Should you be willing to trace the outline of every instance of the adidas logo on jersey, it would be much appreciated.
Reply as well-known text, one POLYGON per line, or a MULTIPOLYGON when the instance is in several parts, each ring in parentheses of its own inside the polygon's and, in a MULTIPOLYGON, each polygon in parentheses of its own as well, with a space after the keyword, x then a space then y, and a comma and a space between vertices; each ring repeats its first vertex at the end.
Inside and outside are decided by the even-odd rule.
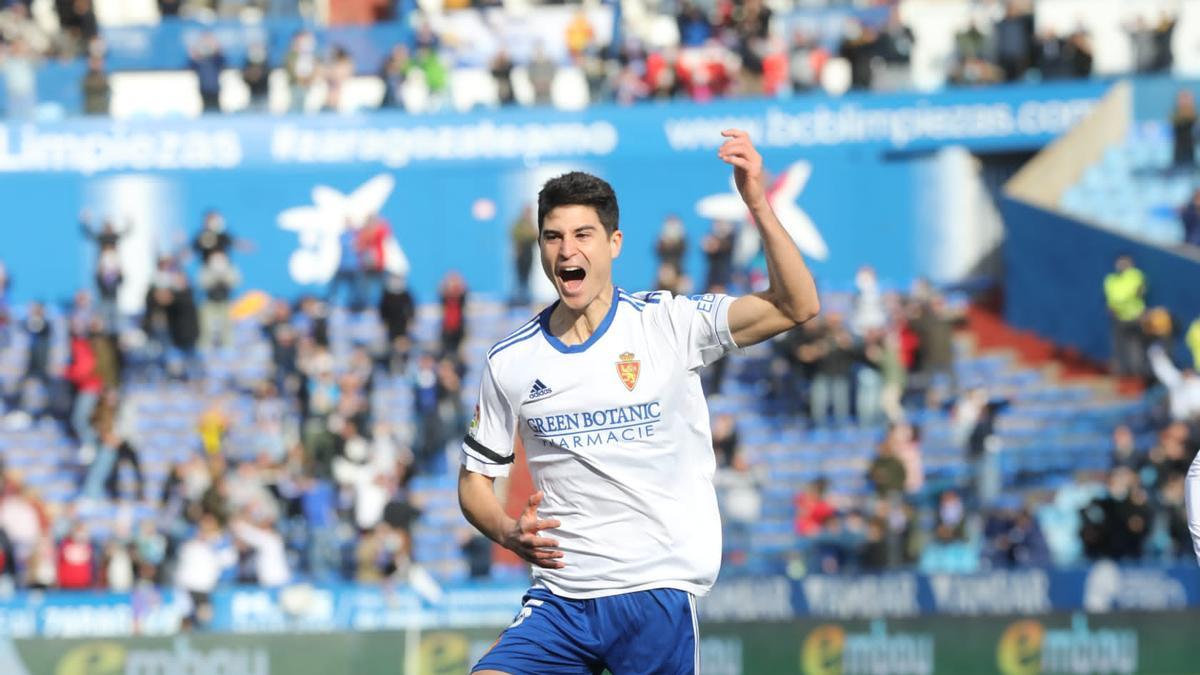
POLYGON ((552 389, 546 385, 538 378, 534 383, 529 394, 530 399, 537 399, 543 397, 552 393, 552 389))

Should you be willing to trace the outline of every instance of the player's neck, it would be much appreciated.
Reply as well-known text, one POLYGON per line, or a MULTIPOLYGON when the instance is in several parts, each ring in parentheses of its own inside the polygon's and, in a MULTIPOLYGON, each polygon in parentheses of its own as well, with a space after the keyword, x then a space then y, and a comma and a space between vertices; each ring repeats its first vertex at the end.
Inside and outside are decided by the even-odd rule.
POLYGON ((597 330, 610 310, 612 303, 616 302, 615 289, 610 283, 590 302, 578 312, 560 301, 550 316, 549 325, 551 333, 566 345, 577 345, 586 342, 597 330))

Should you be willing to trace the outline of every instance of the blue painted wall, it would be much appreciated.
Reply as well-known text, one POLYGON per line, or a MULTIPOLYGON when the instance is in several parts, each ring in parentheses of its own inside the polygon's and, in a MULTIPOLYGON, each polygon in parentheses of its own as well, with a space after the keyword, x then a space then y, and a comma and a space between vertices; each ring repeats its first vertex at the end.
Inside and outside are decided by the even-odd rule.
POLYGON ((1111 331, 1102 289, 1103 277, 1111 271, 1117 255, 1130 254, 1147 277, 1148 305, 1165 307, 1183 325, 1200 316, 1200 257, 1145 244, 1011 198, 1003 198, 1001 208, 1007 231, 1003 251, 1005 274, 1005 318, 1012 326, 1033 332, 1060 345, 1075 348, 1095 361, 1106 362, 1111 352, 1111 331))

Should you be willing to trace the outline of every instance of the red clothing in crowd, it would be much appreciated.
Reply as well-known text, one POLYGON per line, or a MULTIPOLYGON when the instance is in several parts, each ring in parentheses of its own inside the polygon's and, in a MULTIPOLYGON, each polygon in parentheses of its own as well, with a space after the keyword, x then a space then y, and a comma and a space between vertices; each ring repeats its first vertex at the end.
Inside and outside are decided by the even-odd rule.
POLYGON ((390 227, 384 219, 375 216, 360 231, 358 237, 358 249, 362 255, 363 269, 373 272, 383 271, 385 267, 385 247, 390 234, 390 227))
POLYGON ((103 387, 103 381, 96 368, 96 358, 91 344, 86 336, 78 335, 71 338, 71 358, 65 374, 66 379, 72 383, 79 392, 88 392, 99 393, 103 387))
POLYGON ((796 533, 803 536, 810 536, 818 533, 827 521, 835 515, 835 509, 824 499, 805 492, 796 496, 795 501, 796 514, 795 527, 796 533))
POLYGON ((60 544, 58 555, 58 582, 60 587, 66 589, 83 589, 91 587, 93 583, 93 548, 90 542, 69 537, 60 544))

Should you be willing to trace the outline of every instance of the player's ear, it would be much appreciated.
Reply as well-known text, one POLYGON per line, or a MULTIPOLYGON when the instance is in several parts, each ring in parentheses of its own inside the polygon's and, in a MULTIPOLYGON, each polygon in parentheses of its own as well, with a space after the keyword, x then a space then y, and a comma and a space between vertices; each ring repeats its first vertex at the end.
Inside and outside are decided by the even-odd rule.
POLYGON ((611 254, 611 257, 615 259, 620 255, 623 236, 623 232, 619 230, 616 230, 609 235, 609 242, 611 254))

